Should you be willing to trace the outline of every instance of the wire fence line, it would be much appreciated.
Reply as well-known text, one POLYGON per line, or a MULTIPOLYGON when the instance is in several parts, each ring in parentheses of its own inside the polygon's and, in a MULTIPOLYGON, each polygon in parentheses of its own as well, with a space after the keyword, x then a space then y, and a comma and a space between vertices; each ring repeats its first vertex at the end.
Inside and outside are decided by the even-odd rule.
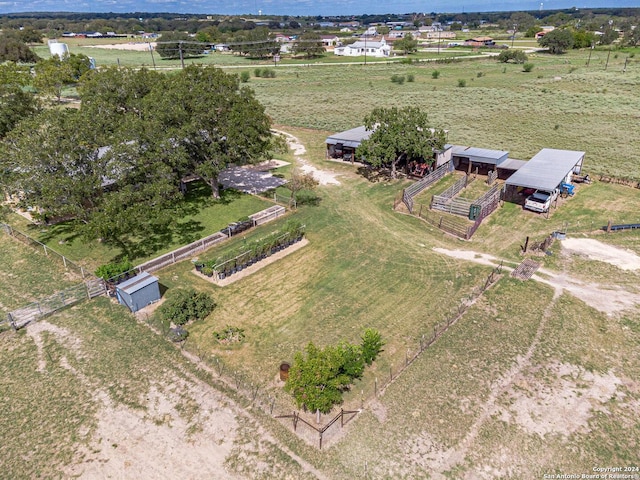
POLYGON ((16 229, 9 225, 4 223, 0 223, 0 229, 10 236, 26 244, 44 252, 45 255, 55 259, 63 264, 65 268, 81 275, 82 278, 88 277, 92 277, 91 273, 65 256, 21 231, 16 229))
MULTIPOLYGON (((340 430, 366 409, 371 401, 384 394, 385 390, 412 364, 430 347, 463 317, 468 308, 489 288, 501 278, 503 267, 501 264, 492 269, 482 284, 478 285, 467 295, 442 320, 418 333, 413 344, 408 346, 403 359, 389 367, 389 372, 374 379, 372 386, 361 388, 353 388, 351 393, 341 406, 328 414, 319 415, 315 412, 297 410, 290 395, 281 388, 274 388, 272 381, 270 386, 258 385, 246 374, 226 364, 223 358, 214 354, 207 353, 188 338, 179 344, 179 348, 203 363, 212 374, 238 394, 239 398, 243 399, 246 407, 257 409, 271 417, 281 420, 294 434, 311 445, 320 448, 334 444, 340 439, 340 430)), ((168 326, 160 325, 155 317, 148 315, 138 316, 155 331, 166 337, 169 332, 168 326)), ((280 379, 278 385, 284 387, 284 380, 280 379)), ((274 364, 274 377, 278 374, 274 364)))

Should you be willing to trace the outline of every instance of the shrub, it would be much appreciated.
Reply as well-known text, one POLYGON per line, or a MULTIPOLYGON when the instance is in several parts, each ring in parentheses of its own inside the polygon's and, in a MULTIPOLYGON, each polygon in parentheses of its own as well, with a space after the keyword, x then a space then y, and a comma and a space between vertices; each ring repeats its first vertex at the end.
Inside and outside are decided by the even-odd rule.
POLYGON ((484 72, 477 72, 476 77, 479 78, 483 77, 484 76, 484 72))
POLYGON ((262 77, 263 73, 263 70, 260 68, 256 68, 254 71, 254 76, 257 77, 262 77))
POLYGON ((178 325, 183 325, 190 321, 203 319, 210 314, 215 307, 215 301, 206 293, 202 292, 198 292, 193 289, 178 289, 169 294, 165 303, 158 308, 158 314, 162 320, 178 325))
POLYGON ((244 329, 243 329, 226 325, 221 331, 217 331, 213 332, 213 336, 218 342, 227 344, 232 343, 240 343, 245 339, 244 329))
POLYGON ((527 62, 527 56, 524 51, 520 50, 504 50, 498 55, 497 60, 499 62, 506 63, 512 61, 513 63, 520 64, 527 62))
POLYGON ((177 343, 186 340, 189 335, 189 333, 184 327, 180 326, 177 327, 173 328, 172 327, 169 331, 168 336, 170 340, 177 343))
POLYGON ((392 83, 397 83, 401 85, 404 83, 406 77, 394 74, 391 78, 392 83))
POLYGON ((265 78, 275 78, 276 76, 276 72, 274 69, 268 68, 264 68, 262 71, 262 77, 265 78))
POLYGON ((464 79, 459 79, 457 85, 462 88, 465 87, 466 87, 466 80, 464 79))
POLYGON ((523 66, 523 72, 530 72, 533 70, 534 66, 534 64, 532 63, 525 63, 523 66))
POLYGON ((400 60, 401 65, 402 64, 412 64, 413 62, 414 61, 410 58, 406 57, 400 60))
POLYGON ((407 77, 407 82, 414 82, 415 78, 416 77, 412 74, 408 74, 407 77))
POLYGON ((128 257, 124 257, 120 262, 113 262, 100 266, 95 272, 96 276, 106 280, 114 279, 119 276, 135 268, 131 261, 129 261, 128 257))
POLYGON ((382 340, 381 335, 377 330, 369 328, 365 330, 362 336, 362 340, 361 347, 363 360, 367 365, 371 365, 381 351, 384 344, 382 340))
POLYGON ((440 71, 439 70, 436 70, 432 71, 431 75, 433 79, 438 79, 440 75, 440 71))
POLYGON ((242 83, 246 83, 249 81, 250 77, 250 73, 247 71, 242 71, 240 74, 240 80, 242 83))

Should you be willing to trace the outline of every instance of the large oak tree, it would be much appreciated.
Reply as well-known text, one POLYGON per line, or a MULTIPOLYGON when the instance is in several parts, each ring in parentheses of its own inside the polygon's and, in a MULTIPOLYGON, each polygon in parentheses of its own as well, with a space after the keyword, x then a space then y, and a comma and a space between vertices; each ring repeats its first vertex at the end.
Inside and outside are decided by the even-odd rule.
POLYGON ((432 128, 428 120, 427 112, 415 107, 407 107, 400 109, 396 107, 388 108, 380 107, 375 109, 364 119, 365 127, 373 132, 369 138, 363 141, 356 151, 356 158, 362 158, 375 167, 391 167, 391 175, 395 179, 397 166, 400 161, 420 160, 429 163, 433 163, 435 157, 434 152, 442 149, 445 143, 445 133, 442 129, 432 128))

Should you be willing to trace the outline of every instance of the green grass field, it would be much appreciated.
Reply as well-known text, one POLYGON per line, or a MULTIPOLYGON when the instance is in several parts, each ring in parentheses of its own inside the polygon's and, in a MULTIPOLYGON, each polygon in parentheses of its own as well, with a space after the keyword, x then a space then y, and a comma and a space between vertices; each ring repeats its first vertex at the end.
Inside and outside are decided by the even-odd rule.
POLYGON ((87 268, 94 270, 99 266, 126 255, 129 259, 137 264, 153 258, 211 234, 225 227, 231 222, 269 207, 273 203, 255 196, 246 195, 234 190, 222 190, 220 201, 211 198, 210 191, 203 182, 192 182, 189 186, 186 202, 176 214, 175 222, 167 229, 147 238, 125 238, 121 244, 106 244, 96 240, 88 242, 73 231, 72 225, 63 223, 48 227, 33 225, 19 215, 11 215, 10 224, 87 268))
MULTIPOLYGON (((345 397, 345 407, 365 409, 320 451, 308 445, 277 420, 265 418, 254 408, 244 413, 226 465, 241 478, 541 478, 546 473, 591 473, 593 466, 636 465, 640 442, 637 344, 640 330, 637 306, 609 315, 539 282, 513 280, 505 270, 499 280, 470 306, 463 317, 376 397, 373 388, 398 371, 426 337, 484 282, 493 268, 439 254, 434 247, 492 254, 514 265, 521 261, 520 247, 528 235, 535 242, 562 228, 575 238, 590 238, 640 254, 640 235, 634 231, 608 235, 597 231, 610 219, 617 223, 639 222, 640 189, 597 182, 581 186, 546 219, 507 202, 485 221, 470 242, 460 241, 417 219, 392 211, 393 201, 408 181, 367 181, 351 165, 325 161, 325 137, 331 133, 360 125, 373 106, 418 105, 428 109, 435 124, 449 130, 448 142, 510 151, 512 157, 527 159, 543 147, 586 151, 586 172, 639 179, 635 166, 639 71, 634 60, 621 72, 627 52, 617 51, 604 71, 607 51, 596 50, 587 69, 585 51, 559 57, 537 54, 533 72, 487 60, 409 65, 278 66, 276 79, 251 78, 250 83, 278 127, 298 137, 308 150, 304 158, 319 169, 335 171, 341 184, 318 187, 318 204, 303 206, 288 216, 305 223, 310 244, 232 285, 219 287, 194 275, 189 261, 156 272, 162 285, 170 289, 189 286, 211 293, 218 306, 206 320, 187 327, 191 334, 184 348, 215 369, 221 360, 230 379, 239 376, 278 400, 278 413, 294 410, 276 378, 279 365, 310 341, 322 346, 344 340, 356 343, 365 327, 378 328, 386 343, 380 357, 345 397), (239 346, 218 344, 212 333, 228 325, 244 328, 247 339, 239 346), (391 84, 391 74, 415 74, 415 83, 391 84), (467 87, 457 87, 458 79, 466 79, 467 87)), ((160 423, 148 401, 155 389, 170 392, 177 376, 185 372, 231 394, 203 371, 195 372, 170 344, 138 323, 120 307, 101 299, 69 309, 46 320, 80 338, 81 351, 52 333, 43 332, 40 348, 29 333, 0 333, 2 377, 11 379, 3 393, 0 438, 18 438, 19 442, 0 442, 0 455, 9 477, 66 476, 70 464, 83 461, 77 445, 96 449, 91 433, 100 431, 96 388, 121 407, 148 413, 147 420, 160 423), (75 419, 65 423, 63 411, 75 419), (47 394, 29 402, 41 390, 47 394)), ((548 270, 608 289, 621 289, 636 299, 640 274, 576 255, 567 256, 556 242, 547 255, 533 256, 548 270)), ((47 293, 32 286, 50 283, 54 273, 41 273, 29 252, 0 237, 2 279, 10 272, 17 286, 0 293, 0 303, 7 306, 47 293)), ((187 219, 198 223, 197 235, 220 228, 263 202, 238 196, 224 206, 204 204, 187 219)), ((64 231, 37 232, 70 257, 95 265, 120 253, 71 239, 60 245, 64 231)), ((190 429, 207 424, 193 390, 181 390, 180 408, 190 429)), ((423 203, 455 181, 450 175, 419 196, 423 203)), ((224 250, 242 248, 242 237, 199 256, 213 259, 224 250)), ((247 241, 280 227, 285 218, 247 235, 247 241)), ((473 197, 483 192, 482 179, 468 188, 473 197)), ((171 251, 168 241, 156 251, 171 251)))

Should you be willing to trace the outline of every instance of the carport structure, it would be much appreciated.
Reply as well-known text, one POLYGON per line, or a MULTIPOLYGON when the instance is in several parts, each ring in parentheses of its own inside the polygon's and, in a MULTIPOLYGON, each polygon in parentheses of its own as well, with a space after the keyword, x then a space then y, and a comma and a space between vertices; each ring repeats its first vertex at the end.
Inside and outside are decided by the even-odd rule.
POLYGON ((585 152, 544 148, 540 151, 505 181, 505 198, 513 200, 519 191, 525 189, 531 189, 551 192, 557 188, 563 183, 570 183, 572 174, 580 174, 583 164, 585 152))
POLYGON ((472 169, 477 167, 480 173, 485 174, 489 171, 500 167, 508 158, 509 152, 505 151, 487 149, 467 146, 453 145, 451 149, 451 155, 455 169, 466 171, 470 173, 472 169))
POLYGON ((326 139, 327 149, 327 158, 331 158, 342 159, 346 161, 354 162, 354 155, 356 148, 360 145, 363 140, 368 139, 373 132, 372 130, 367 130, 365 126, 360 126, 355 128, 334 134, 330 136, 326 139))

